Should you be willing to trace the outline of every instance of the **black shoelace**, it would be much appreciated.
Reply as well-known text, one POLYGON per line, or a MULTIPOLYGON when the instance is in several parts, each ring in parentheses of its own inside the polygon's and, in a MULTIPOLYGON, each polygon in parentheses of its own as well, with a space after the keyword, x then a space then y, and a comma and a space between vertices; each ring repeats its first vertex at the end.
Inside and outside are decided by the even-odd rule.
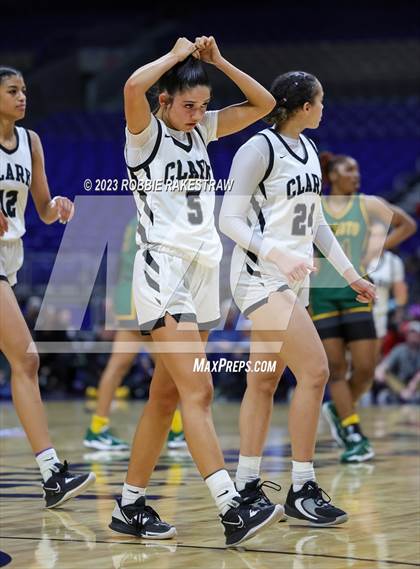
POLYGON ((68 469, 68 464, 66 460, 65 459, 63 464, 57 463, 54 465, 54 469, 50 469, 54 476, 55 475, 63 476, 67 475, 67 477, 71 477, 72 476, 68 469))
POLYGON ((270 502, 270 500, 262 488, 265 486, 266 487, 279 492, 281 490, 281 486, 276 483, 272 481, 265 481, 258 484, 251 494, 244 499, 244 503, 247 504, 254 502, 258 498, 262 497, 266 500, 270 502))
POLYGON ((128 514, 134 513, 131 517, 133 525, 136 531, 141 530, 145 526, 144 519, 146 516, 148 518, 152 517, 160 521, 161 519, 159 515, 152 507, 146 505, 139 508, 132 506, 126 510, 128 514))
POLYGON ((316 504, 319 506, 328 505, 331 501, 331 497, 320 487, 315 483, 308 484, 309 493, 309 497, 313 498, 316 504))

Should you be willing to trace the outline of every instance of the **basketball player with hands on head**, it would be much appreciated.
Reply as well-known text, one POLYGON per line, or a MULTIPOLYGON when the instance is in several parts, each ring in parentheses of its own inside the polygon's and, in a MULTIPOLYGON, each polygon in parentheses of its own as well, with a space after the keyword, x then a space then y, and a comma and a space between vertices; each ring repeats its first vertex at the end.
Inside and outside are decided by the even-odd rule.
POLYGON ((209 330, 220 319, 219 298, 219 263, 223 252, 214 221, 214 192, 207 190, 213 176, 207 152, 208 142, 243 129, 268 113, 274 105, 274 99, 264 87, 223 58, 213 37, 201 36, 193 42, 180 37, 170 52, 136 70, 127 81, 124 89, 125 111, 127 124, 125 158, 130 178, 139 183, 134 194, 138 212, 137 242, 139 249, 136 256, 133 275, 133 291, 140 329, 151 333, 154 347, 159 351, 159 345, 173 347, 159 352, 147 404, 140 419, 133 442, 126 482, 112 514, 111 530, 152 539, 172 538, 176 532, 175 528, 162 520, 146 502, 146 488, 166 438, 174 411, 179 399, 189 450, 217 505, 228 546, 241 543, 280 518, 283 512, 280 506, 251 504, 241 499, 227 471, 214 427, 211 411, 213 389, 211 373, 193 371, 195 358, 206 358, 205 347, 209 330), (245 96, 246 101, 217 111, 206 111, 212 94, 203 62, 214 65, 235 83, 245 96), (146 93, 157 82, 160 103, 154 115, 151 112, 146 93), (140 182, 156 182, 156 191, 142 191, 140 182), (180 190, 180 182, 188 182, 187 188, 180 190))
POLYGON ((260 477, 260 464, 271 418, 274 394, 285 366, 290 368, 297 381, 289 415, 289 427, 292 451, 292 482, 285 504, 285 511, 288 516, 316 526, 330 526, 347 521, 347 513, 329 503, 316 481, 313 460, 320 408, 328 375, 328 363, 321 341, 306 309, 308 302, 309 275, 313 270, 313 243, 319 247, 357 293, 360 302, 369 302, 375 295, 374 286, 359 275, 343 252, 323 216, 321 204, 321 171, 315 144, 301 132, 318 127, 322 114, 323 89, 317 78, 308 73, 297 71, 278 76, 270 89, 276 100, 276 106, 266 119, 272 126, 255 135, 240 148, 233 159, 230 176, 234 183, 232 191, 225 195, 220 214, 219 228, 236 243, 231 262, 231 288, 234 299, 241 312, 252 321, 250 362, 263 359, 276 362, 276 372, 248 372, 247 387, 240 410, 240 454, 235 484, 243 498, 258 503, 271 503, 263 492, 260 477))
POLYGON ((13 68, 0 67, 0 348, 10 365, 13 403, 37 461, 44 482, 43 489, 47 507, 52 508, 81 493, 96 479, 93 473, 76 475, 69 472, 67 462, 61 463, 49 437, 46 415, 41 399, 38 382, 39 356, 34 350, 32 338, 12 289, 17 281, 16 275, 23 262, 23 250, 22 237, 25 232, 25 221, 24 216, 29 190, 32 195, 38 214, 47 225, 59 221, 66 224, 74 215, 74 206, 68 198, 58 196, 51 198, 45 171, 42 145, 37 133, 14 124, 25 117, 26 103, 26 87, 21 73, 13 68))

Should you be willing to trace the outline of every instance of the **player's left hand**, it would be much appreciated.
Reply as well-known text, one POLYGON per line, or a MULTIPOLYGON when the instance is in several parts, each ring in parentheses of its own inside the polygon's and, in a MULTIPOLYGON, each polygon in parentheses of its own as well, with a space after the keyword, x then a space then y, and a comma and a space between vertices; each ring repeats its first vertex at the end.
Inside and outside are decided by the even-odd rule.
POLYGON ((55 196, 50 202, 50 206, 56 210, 58 217, 59 222, 65 224, 73 218, 74 214, 74 204, 68 198, 59 196, 55 196))
POLYGON ((222 58, 219 49, 213 36, 201 36, 195 38, 195 45, 197 46, 200 60, 210 64, 216 65, 222 58))
POLYGON ((8 221, 5 215, 0 210, 0 237, 2 237, 8 230, 8 221))
POLYGON ((366 303, 373 302, 376 298, 376 288, 374 284, 363 278, 361 278, 351 283, 350 284, 351 288, 357 292, 356 300, 362 303, 366 303))

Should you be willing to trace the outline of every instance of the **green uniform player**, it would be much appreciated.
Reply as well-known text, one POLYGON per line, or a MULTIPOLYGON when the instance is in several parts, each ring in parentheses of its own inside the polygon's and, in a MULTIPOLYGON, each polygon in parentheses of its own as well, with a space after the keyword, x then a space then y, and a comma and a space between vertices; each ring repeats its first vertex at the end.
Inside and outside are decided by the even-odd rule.
MULTIPOLYGON (((348 342, 356 340, 376 337, 373 321, 371 303, 362 306, 356 299, 357 294, 327 260, 319 252, 320 266, 319 272, 312 277, 310 299, 313 320, 321 338, 341 337, 348 342)), ((362 193, 350 197, 342 212, 336 213, 324 201, 324 215, 326 220, 331 227, 338 241, 355 268, 362 274, 366 273, 362 261, 369 233, 368 228, 369 222, 362 193)))
MULTIPOLYGON (((363 462, 372 458, 374 453, 369 441, 362 431, 357 410, 357 403, 361 396, 369 390, 372 384, 376 362, 376 335, 371 304, 361 304, 356 294, 325 259, 319 257, 320 271, 312 279, 310 299, 313 320, 324 346, 328 359, 330 373, 329 388, 332 400, 323 405, 322 411, 330 426, 332 434, 339 445, 346 448, 340 458, 343 463, 363 462), (351 366, 347 359, 351 355, 351 366)), ((366 252, 370 226, 377 220, 391 230, 384 241, 384 248, 393 248, 415 231, 415 223, 403 210, 388 203, 383 199, 358 193, 360 185, 360 173, 357 161, 350 156, 322 153, 320 157, 324 183, 330 187, 330 192, 324 201, 324 215, 344 250, 356 268, 364 275, 363 258, 366 252)))

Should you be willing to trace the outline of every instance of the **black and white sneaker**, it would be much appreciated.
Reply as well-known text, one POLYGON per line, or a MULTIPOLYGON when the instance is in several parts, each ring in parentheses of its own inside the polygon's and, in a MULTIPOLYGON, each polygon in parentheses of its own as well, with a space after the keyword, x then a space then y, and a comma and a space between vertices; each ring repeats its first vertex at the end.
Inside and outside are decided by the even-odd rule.
POLYGON ((299 491, 294 492, 292 485, 288 493, 285 504, 285 512, 287 516, 298 520, 307 522, 308 525, 322 527, 335 525, 343 523, 348 520, 348 515, 340 509, 332 505, 330 497, 313 481, 307 481, 299 491), (324 493, 328 500, 323 498, 324 493))
POLYGON ((277 505, 263 506, 258 506, 246 503, 239 499, 233 501, 233 506, 223 515, 219 515, 225 531, 226 546, 235 546, 251 538, 263 529, 278 521, 283 516, 283 508, 277 505))
POLYGON ((43 485, 43 490, 47 508, 53 508, 59 506, 68 500, 82 493, 94 482, 96 478, 95 474, 91 472, 87 474, 74 474, 68 471, 68 462, 64 460, 64 464, 56 463, 51 469, 52 475, 43 485))
MULTIPOLYGON (((238 491, 244 503, 262 507, 272 506, 274 505, 265 493, 262 487, 266 487, 277 491, 281 491, 281 486, 271 481, 267 481, 261 482, 260 477, 254 480, 246 483, 244 490, 238 491)), ((281 508, 284 512, 282 505, 281 508)))
POLYGON ((112 514, 112 520, 108 527, 117 532, 136 536, 147 539, 169 539, 175 536, 177 532, 175 527, 161 520, 159 516, 155 510, 145 504, 145 497, 140 497, 132 504, 121 506, 121 499, 118 499, 112 514))

